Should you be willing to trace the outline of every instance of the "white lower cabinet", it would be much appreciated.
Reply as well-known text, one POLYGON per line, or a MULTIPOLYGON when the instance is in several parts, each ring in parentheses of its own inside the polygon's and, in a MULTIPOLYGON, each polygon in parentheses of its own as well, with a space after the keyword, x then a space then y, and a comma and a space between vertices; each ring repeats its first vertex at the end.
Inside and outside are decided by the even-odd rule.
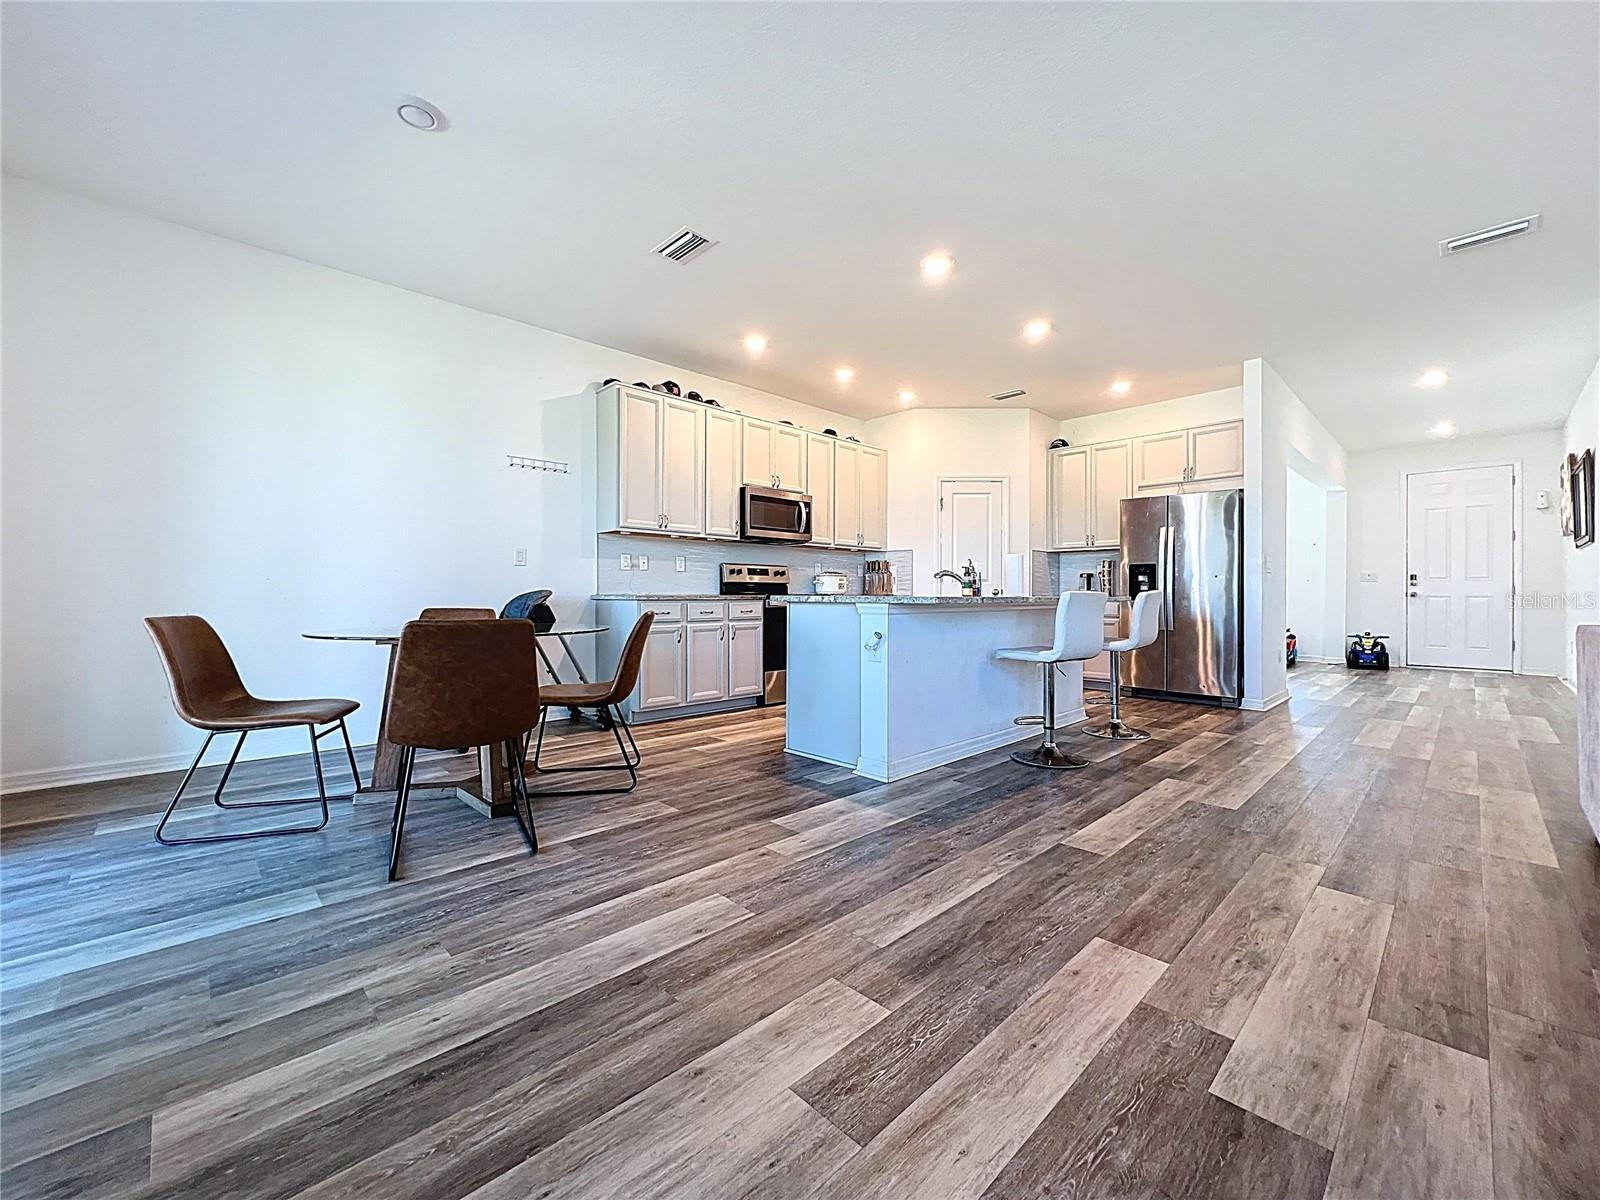
POLYGON ((683 641, 684 623, 658 623, 651 627, 642 661, 639 682, 633 702, 637 709, 680 707, 684 704, 685 652, 683 641))
POLYGON ((697 704, 724 699, 727 695, 728 667, 726 651, 727 625, 725 621, 707 622, 686 625, 685 656, 685 704, 697 704))
POLYGON ((744 708, 764 694, 762 601, 707 599, 660 601, 596 600, 596 622, 608 628, 597 639, 597 678, 609 678, 616 668, 628 637, 640 615, 650 611, 656 618, 647 639, 637 687, 621 706, 627 719, 654 720, 724 708, 744 708))
POLYGON ((763 630, 761 620, 749 621, 731 621, 728 626, 727 656, 727 693, 730 698, 760 697, 764 690, 763 645, 763 630))

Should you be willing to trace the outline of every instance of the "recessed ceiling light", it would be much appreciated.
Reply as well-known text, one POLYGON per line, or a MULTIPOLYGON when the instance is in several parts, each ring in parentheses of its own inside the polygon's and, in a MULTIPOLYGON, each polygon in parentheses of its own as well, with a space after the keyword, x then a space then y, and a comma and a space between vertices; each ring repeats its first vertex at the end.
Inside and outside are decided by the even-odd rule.
POLYGON ((753 356, 759 356, 767 350, 770 341, 767 336, 758 332, 753 332, 746 335, 743 339, 743 345, 747 352, 753 356))
POLYGON ((1424 372, 1416 381, 1416 386, 1423 388, 1437 388, 1443 386, 1448 381, 1448 375, 1443 369, 1433 368, 1424 372))
POLYGON ((834 377, 837 383, 842 386, 850 384, 855 377, 856 372, 853 367, 847 366, 839 366, 834 372, 834 377))
POLYGON ((898 399, 902 405, 908 405, 916 401, 917 395, 915 391, 908 389, 903 389, 898 394, 898 399))
POLYGON ((1447 438, 1453 436, 1455 432, 1455 426, 1448 420, 1440 420, 1428 429, 1429 436, 1440 438, 1447 438))
POLYGON ((417 97, 404 97, 396 108, 396 113, 404 123, 413 128, 425 132, 439 132, 448 128, 448 122, 441 110, 429 102, 417 97))
POLYGON ((1023 397, 1027 394, 1026 390, 1021 388, 1015 388, 996 393, 991 395, 991 400, 997 402, 1002 402, 1023 397))
POLYGON ((941 284, 947 281, 953 272, 955 261, 947 252, 941 250, 931 252, 922 258, 920 265, 924 281, 931 284, 941 284))
POLYGON ((1053 327, 1050 320, 1040 317, 1027 320, 1022 329, 1022 336, 1025 341, 1035 344, 1042 342, 1051 334, 1053 327))
POLYGON ((1132 385, 1131 381, 1125 380, 1116 380, 1111 384, 1110 389, 1111 394, 1118 396, 1125 396, 1131 391, 1132 385))

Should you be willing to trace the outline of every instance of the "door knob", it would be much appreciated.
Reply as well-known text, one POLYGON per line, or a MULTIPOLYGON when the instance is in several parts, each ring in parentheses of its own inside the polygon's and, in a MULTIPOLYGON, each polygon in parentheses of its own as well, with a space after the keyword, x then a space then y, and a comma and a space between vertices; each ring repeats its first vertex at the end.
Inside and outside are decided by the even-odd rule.
POLYGON ((1411 591, 1408 595, 1412 598, 1416 598, 1418 595, 1418 591, 1411 591))

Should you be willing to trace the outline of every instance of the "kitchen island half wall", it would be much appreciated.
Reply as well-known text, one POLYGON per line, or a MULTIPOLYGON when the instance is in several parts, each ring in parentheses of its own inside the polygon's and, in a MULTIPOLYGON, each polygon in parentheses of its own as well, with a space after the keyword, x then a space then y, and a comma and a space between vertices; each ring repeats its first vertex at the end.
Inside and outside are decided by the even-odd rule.
MULTIPOLYGON (((1041 712, 1043 685, 1038 665, 994 660, 995 649, 1047 645, 1052 641, 1057 597, 793 596, 780 600, 788 609, 788 684, 786 749, 793 754, 845 766, 866 777, 887 783, 987 750, 1040 736, 1037 727, 1014 725, 1014 718, 1041 712)), ((1081 663, 1059 664, 1056 693, 1058 728, 1084 720, 1081 663)))

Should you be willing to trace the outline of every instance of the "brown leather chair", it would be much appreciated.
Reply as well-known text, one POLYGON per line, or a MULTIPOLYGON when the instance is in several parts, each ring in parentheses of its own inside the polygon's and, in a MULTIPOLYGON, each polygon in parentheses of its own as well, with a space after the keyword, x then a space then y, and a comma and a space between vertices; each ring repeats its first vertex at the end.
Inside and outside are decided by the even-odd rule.
POLYGON ((529 793, 533 796, 626 794, 636 788, 641 754, 619 706, 636 687, 654 613, 646 612, 639 617, 623 648, 615 675, 611 680, 585 683, 557 684, 540 689, 541 710, 533 761, 536 774, 552 774, 626 770, 629 776, 628 786, 596 789, 543 791, 529 793), (603 724, 609 726, 621 753, 621 762, 557 767, 544 766, 539 761, 550 707, 565 707, 571 709, 594 708, 603 724))
POLYGON ((496 619, 496 612, 491 608, 457 607, 425 607, 417 619, 425 621, 481 619, 496 619))
POLYGON ((243 684, 233 660, 212 626, 198 615, 147 617, 144 623, 155 644, 165 670, 174 707, 180 718, 207 733, 205 741, 183 778, 155 832, 156 840, 167 845, 205 843, 320 831, 328 822, 328 798, 318 751, 320 738, 338 730, 342 734, 357 791, 361 781, 344 719, 359 707, 356 701, 344 699, 264 700, 252 696, 243 684), (321 802, 321 819, 318 824, 172 839, 163 833, 210 744, 219 733, 240 734, 212 798, 215 805, 224 809, 260 808, 321 802), (221 797, 249 732, 297 726, 307 726, 318 785, 318 798, 226 803, 221 797))
POLYGON ((508 758, 514 793, 513 807, 531 854, 538 850, 523 763, 526 738, 538 722, 541 710, 533 626, 528 621, 469 618, 456 620, 417 620, 404 626, 395 659, 386 730, 389 740, 401 748, 399 783, 391 826, 389 880, 397 879, 399 855, 417 750, 502 745, 508 758))

